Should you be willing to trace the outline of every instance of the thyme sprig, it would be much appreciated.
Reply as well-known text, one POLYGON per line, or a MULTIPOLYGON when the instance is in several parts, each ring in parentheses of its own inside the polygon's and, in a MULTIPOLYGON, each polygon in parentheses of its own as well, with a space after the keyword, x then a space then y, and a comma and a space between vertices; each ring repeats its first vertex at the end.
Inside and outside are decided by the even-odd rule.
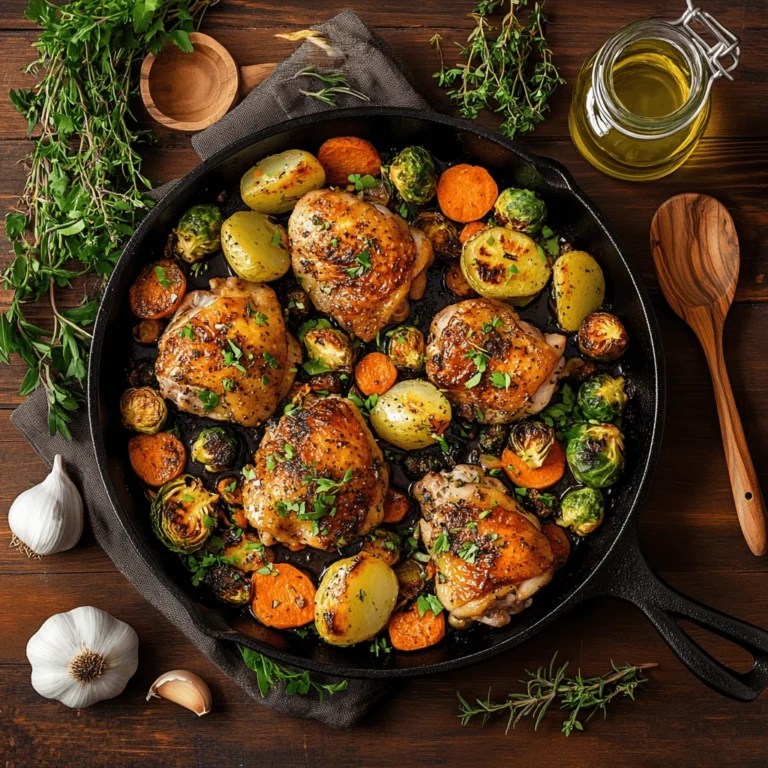
POLYGON ((370 101, 369 96, 352 88, 344 72, 333 69, 321 70, 312 64, 296 72, 290 79, 296 79, 302 77, 313 77, 325 85, 316 91, 300 90, 301 94, 315 99, 331 106, 336 106, 335 96, 339 94, 348 95, 363 101, 370 101))
POLYGON ((151 185, 141 172, 141 161, 135 146, 148 138, 147 132, 135 130, 129 104, 139 93, 136 67, 147 52, 157 53, 169 39, 185 52, 193 50, 189 36, 205 10, 217 0, 73 0, 62 6, 48 0, 30 0, 25 16, 42 29, 36 42, 37 58, 24 70, 41 78, 34 87, 10 92, 13 105, 28 121, 28 136, 37 133, 28 162, 29 176, 16 210, 6 216, 6 234, 13 245, 14 259, 1 276, 5 288, 14 291, 9 308, 0 315, 0 362, 7 364, 15 352, 28 367, 19 392, 26 396, 42 385, 48 394, 50 431, 70 436, 68 424, 79 405, 91 335, 87 328, 95 321, 100 284, 79 308, 59 309, 55 289, 71 287, 74 280, 92 273, 103 279, 112 271, 124 244, 153 203, 146 194, 151 185), (48 302, 53 313, 52 327, 44 329, 26 320, 24 305, 48 302))
POLYGON ((562 732, 568 737, 574 730, 583 731, 585 726, 580 718, 584 713, 588 713, 584 722, 589 721, 596 713, 602 712, 604 720, 607 715, 607 707, 616 697, 624 696, 634 700, 635 692, 648 679, 639 674, 644 670, 655 667, 655 663, 618 666, 612 663, 612 671, 600 677, 584 678, 580 671, 574 676, 566 676, 568 663, 555 667, 556 653, 547 667, 541 667, 535 672, 526 672, 529 680, 520 680, 527 686, 524 693, 510 693, 505 701, 492 702, 490 689, 486 699, 476 699, 476 705, 472 705, 458 692, 461 724, 465 726, 476 716, 481 716, 483 726, 492 715, 501 712, 508 712, 506 733, 525 717, 532 717, 536 730, 552 703, 559 701, 561 710, 568 710, 569 714, 562 724, 562 732))
POLYGON ((437 49, 441 69, 434 75, 464 118, 475 119, 484 108, 501 114, 504 118, 500 130, 512 139, 533 130, 549 111, 548 100, 558 85, 564 82, 552 60, 552 53, 543 34, 547 20, 538 1, 528 13, 527 21, 523 22, 517 13, 528 5, 528 0, 481 0, 469 16, 477 23, 464 45, 458 42, 460 62, 446 69, 441 46, 441 35, 436 35, 429 41, 437 49), (509 4, 498 28, 490 23, 489 18, 495 11, 509 4))

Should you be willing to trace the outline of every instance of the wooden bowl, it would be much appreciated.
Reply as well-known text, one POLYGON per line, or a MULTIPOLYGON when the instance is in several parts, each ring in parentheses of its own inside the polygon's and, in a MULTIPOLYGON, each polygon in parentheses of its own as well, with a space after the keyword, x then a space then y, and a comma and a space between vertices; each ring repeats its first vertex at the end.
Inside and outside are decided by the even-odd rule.
POLYGON ((150 54, 143 61, 141 70, 140 87, 142 98, 150 115, 161 124, 172 129, 191 132, 205 129, 221 118, 231 109, 238 97, 240 89, 240 73, 232 57, 224 47, 210 36, 196 32, 189 35, 195 51, 188 53, 183 52, 173 44, 168 44, 157 56, 150 54))

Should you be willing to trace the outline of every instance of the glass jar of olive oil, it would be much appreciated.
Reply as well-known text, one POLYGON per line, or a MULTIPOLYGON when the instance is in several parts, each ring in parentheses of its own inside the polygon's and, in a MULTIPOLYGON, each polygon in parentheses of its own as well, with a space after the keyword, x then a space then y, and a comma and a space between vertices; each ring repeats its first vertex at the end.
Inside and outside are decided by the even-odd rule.
POLYGON ((692 0, 688 0, 688 9, 678 21, 645 20, 629 25, 616 33, 584 63, 577 80, 569 113, 569 129, 576 147, 595 167, 609 175, 626 180, 647 180, 659 178, 674 171, 689 157, 705 130, 710 110, 710 91, 715 80, 723 76, 730 80, 739 60, 739 40, 711 16, 692 6, 692 0), (714 36, 714 42, 707 42, 703 34, 714 36))

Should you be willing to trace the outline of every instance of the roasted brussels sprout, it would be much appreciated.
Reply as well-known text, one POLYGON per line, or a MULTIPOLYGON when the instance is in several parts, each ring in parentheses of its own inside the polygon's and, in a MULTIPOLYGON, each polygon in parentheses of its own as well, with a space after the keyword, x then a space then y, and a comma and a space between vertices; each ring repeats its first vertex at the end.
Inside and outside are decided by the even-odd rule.
POLYGON ((532 469, 540 468, 544 463, 555 441, 555 432, 553 428, 541 421, 527 420, 512 425, 508 442, 510 449, 526 463, 532 469))
POLYGON ((290 268, 290 259, 287 234, 281 226, 272 222, 267 215, 253 211, 237 211, 225 221, 222 228, 222 249, 228 263, 237 276, 244 280, 254 282, 268 282, 282 277, 290 268))
POLYGON ((309 359, 321 362, 330 371, 337 371, 350 372, 352 368, 354 353, 351 341, 348 335, 340 330, 322 327, 316 327, 304 333, 303 340, 309 359))
POLYGON ((236 434, 225 427, 216 426, 203 429, 193 443, 190 455, 193 461, 203 464, 207 472, 218 472, 231 468, 236 462, 240 452, 240 442, 236 434))
POLYGON ((447 260, 454 260, 459 258, 461 251, 461 245, 458 232, 454 224, 439 212, 429 212, 425 211, 418 214, 412 223, 412 226, 422 231, 430 242, 435 254, 447 260))
POLYGON ((534 236, 541 228, 546 218, 547 212, 545 203, 538 194, 530 190, 515 188, 507 188, 500 193, 494 205, 494 215, 496 220, 511 228, 534 236))
POLYGON ((175 249, 176 254, 183 260, 190 263, 197 261, 220 250, 221 246, 221 231, 223 220, 221 211, 216 205, 208 204, 200 204, 190 208, 182 215, 174 232, 177 239, 175 249))
POLYGON ((151 506, 150 515, 153 531, 166 547, 175 553, 188 554, 199 550, 206 542, 212 534, 219 511, 218 504, 219 496, 208 492, 199 479, 191 475, 182 475, 160 487, 151 506))
POLYGON ((252 589, 251 580, 240 570, 225 564, 220 564, 210 569, 204 577, 203 581, 219 599, 229 604, 237 606, 244 605, 250 601, 252 589))
POLYGON ((438 438, 450 424, 452 414, 449 400, 432 384, 424 380, 400 381, 380 397, 370 413, 370 421, 378 435, 383 439, 400 448, 411 450, 427 447, 438 442, 438 438))
POLYGON ((404 202, 419 205, 424 205, 436 194, 437 182, 437 175, 433 159, 427 150, 419 146, 412 146, 404 149, 395 157, 388 169, 389 179, 404 202))
POLYGON ((397 601, 398 593, 398 581, 392 569, 381 559, 363 551, 354 556, 336 561, 325 572, 318 587, 315 602, 315 625, 322 639, 332 645, 345 646, 369 640, 385 627, 397 601))
POLYGON ((604 503, 602 493, 596 488, 587 487, 570 491, 562 498, 560 517, 556 521, 561 527, 570 528, 573 533, 579 536, 584 536, 590 533, 600 526, 604 518, 604 503))
POLYGON ((370 203, 388 207, 391 199, 391 193, 383 179, 377 179, 374 187, 365 187, 362 192, 363 200, 370 203))
POLYGON ((591 361, 586 361, 578 357, 574 357, 567 360, 563 369, 560 375, 560 380, 567 379, 574 383, 580 383, 596 373, 597 367, 595 363, 591 361))
POLYGON ((416 598, 424 589, 428 580, 427 570, 423 564, 412 558, 410 558, 394 567, 394 571, 398 581, 399 587, 399 603, 403 603, 416 598))
POLYGON ((398 327, 389 333, 388 350, 388 355, 393 364, 398 368, 419 371, 423 368, 425 359, 425 341, 423 333, 415 327, 403 325, 398 327))
POLYGON ((465 277, 460 263, 450 264, 444 275, 446 287, 453 293, 461 298, 471 298, 477 296, 477 292, 472 288, 465 277))
POLYGON ((440 471, 443 467, 443 461, 437 454, 426 451, 421 451, 408 454, 403 460, 403 465, 406 471, 411 475, 420 477, 431 472, 435 472, 440 471))
MULTIPOLYGON (((240 570, 247 573, 255 571, 262 567, 267 563, 274 561, 274 553, 261 542, 257 534, 249 531, 240 531, 230 530, 222 533, 221 542, 217 542, 218 546, 215 552, 223 562, 240 570)), ((208 547, 211 548, 210 540, 208 547)))
POLYGON ((243 504, 242 493, 242 478, 235 475, 230 475, 220 478, 217 482, 217 492, 226 504, 234 506, 239 506, 243 504))
POLYGON ((593 312, 584 319, 579 328, 577 336, 578 347, 582 354, 600 362, 608 362, 616 360, 624 354, 627 348, 629 340, 627 332, 619 318, 612 314, 605 312, 593 312))
POLYGON ((509 427, 505 424, 492 424, 490 425, 483 425, 480 429, 478 439, 480 450, 485 454, 489 454, 495 456, 500 456, 508 439, 509 433, 509 427))
POLYGON ((624 389, 624 377, 614 377, 605 373, 600 373, 586 380, 579 388, 577 402, 586 418, 604 422, 614 421, 623 411, 628 399, 624 389))
POLYGON ((167 419, 168 413, 166 403, 160 394, 150 387, 145 386, 137 388, 129 388, 122 395, 120 401, 120 408, 122 419, 122 424, 127 428, 143 434, 155 434, 161 430, 167 419))
POLYGON ((395 532, 382 528, 376 528, 366 536, 361 550, 385 561, 388 565, 393 566, 399 561, 400 557, 401 545, 400 538, 395 532))
POLYGON ((558 323, 564 331, 576 332, 586 317, 597 310, 602 304, 605 293, 605 280, 600 266, 591 255, 583 251, 571 251, 561 255, 556 261, 553 268, 553 293, 558 323))
POLYGON ((462 271, 470 287, 482 296, 495 299, 508 300, 518 304, 527 303, 547 285, 551 272, 549 260, 541 248, 527 234, 502 227, 482 229, 464 244, 460 262, 462 271))
POLYGON ((286 292, 283 305, 285 308, 284 312, 286 317, 296 322, 302 321, 306 319, 312 310, 312 304, 308 295, 300 287, 293 287, 286 292))
POLYGON ((521 503, 525 510, 530 512, 542 519, 551 517, 555 510, 557 499, 553 494, 530 488, 526 488, 524 493, 517 493, 516 498, 521 503))
POLYGON ((309 381, 309 386, 312 392, 320 394, 342 394, 345 389, 345 381, 350 378, 344 373, 333 371, 324 373, 312 375, 309 381))
POLYGON ((145 319, 138 323, 133 329, 133 337, 136 342, 140 344, 152 344, 157 342, 162 332, 163 326, 159 320, 155 320, 145 319))
POLYGON ((606 488, 616 482, 624 467, 624 447, 623 436, 618 428, 610 424, 593 425, 584 423, 578 429, 575 435, 568 440, 566 451, 568 464, 575 478, 580 482, 592 488, 606 488))
POLYGON ((128 376, 128 383, 133 387, 150 387, 155 389, 159 388, 155 372, 154 359, 143 359, 138 361, 134 361, 130 372, 128 376))

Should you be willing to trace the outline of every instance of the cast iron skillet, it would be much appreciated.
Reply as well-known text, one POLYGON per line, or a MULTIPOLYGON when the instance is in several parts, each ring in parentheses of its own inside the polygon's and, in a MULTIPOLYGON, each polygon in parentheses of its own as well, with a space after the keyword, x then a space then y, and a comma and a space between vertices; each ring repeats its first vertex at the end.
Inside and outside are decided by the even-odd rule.
POLYGON ((362 108, 321 113, 286 122, 227 147, 191 172, 156 206, 131 239, 108 284, 95 327, 89 369, 88 396, 90 427, 100 472, 120 524, 135 544, 144 566, 165 583, 178 603, 170 613, 186 612, 196 627, 214 637, 240 642, 284 662, 320 672, 349 677, 380 678, 408 677, 463 667, 509 649, 535 635, 584 599, 596 596, 614 596, 630 601, 642 610, 684 664, 705 683, 721 693, 745 701, 755 698, 768 683, 768 632, 688 599, 664 583, 650 570, 639 549, 635 521, 649 487, 660 449, 665 396, 663 356, 657 322, 635 265, 627 259, 612 228, 560 164, 529 154, 499 135, 456 119, 404 109, 362 108), (257 638, 242 633, 230 622, 230 614, 202 602, 187 575, 151 534, 147 521, 148 505, 126 459, 126 436, 120 425, 118 401, 125 384, 123 372, 130 357, 131 316, 127 306, 128 288, 146 263, 159 257, 170 229, 192 203, 213 201, 222 189, 236 187, 242 174, 261 157, 293 147, 314 151, 326 138, 349 134, 370 139, 380 150, 420 143, 443 160, 472 162, 488 168, 501 185, 533 188, 547 200, 550 226, 580 248, 595 254, 606 272, 612 301, 628 328, 631 344, 622 366, 633 388, 631 417, 625 422, 628 450, 625 474, 612 496, 611 511, 602 527, 576 548, 565 569, 534 600, 533 605, 502 629, 453 633, 447 643, 415 653, 391 653, 380 659, 366 650, 340 649, 316 642, 292 643, 282 634, 263 629, 257 638), (676 623, 683 617, 738 644, 756 657, 752 671, 742 675, 723 666, 692 640, 676 623))

